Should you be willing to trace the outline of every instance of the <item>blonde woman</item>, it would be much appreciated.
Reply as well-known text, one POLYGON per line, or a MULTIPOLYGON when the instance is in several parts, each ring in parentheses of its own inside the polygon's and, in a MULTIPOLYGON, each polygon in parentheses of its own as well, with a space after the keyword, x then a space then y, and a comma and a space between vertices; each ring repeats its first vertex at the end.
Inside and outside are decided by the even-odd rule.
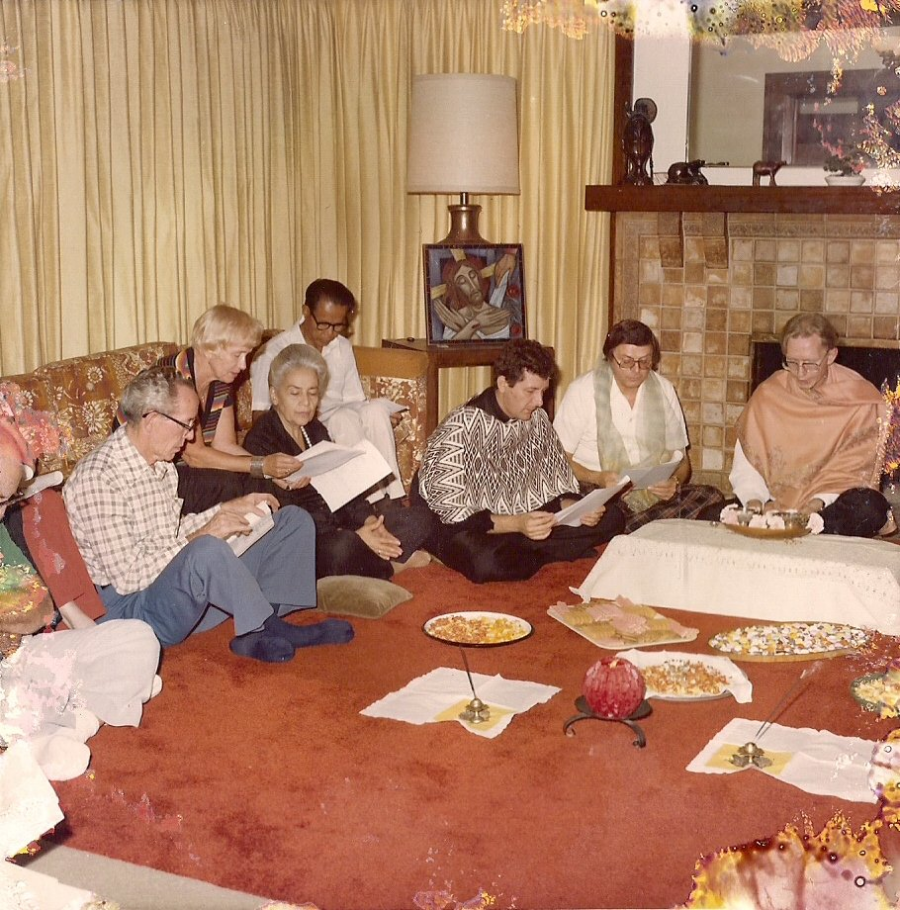
POLYGON ((199 512, 216 504, 245 494, 269 490, 266 478, 282 486, 281 479, 296 470, 296 460, 282 453, 275 453, 262 457, 253 456, 237 442, 237 426, 235 416, 235 384, 247 367, 247 359, 260 342, 262 334, 261 322, 244 312, 228 305, 218 305, 207 310, 193 326, 191 346, 159 361, 160 365, 173 367, 176 373, 192 382, 201 402, 198 420, 183 426, 186 441, 177 466, 179 477, 178 495, 184 499, 184 512, 199 512))

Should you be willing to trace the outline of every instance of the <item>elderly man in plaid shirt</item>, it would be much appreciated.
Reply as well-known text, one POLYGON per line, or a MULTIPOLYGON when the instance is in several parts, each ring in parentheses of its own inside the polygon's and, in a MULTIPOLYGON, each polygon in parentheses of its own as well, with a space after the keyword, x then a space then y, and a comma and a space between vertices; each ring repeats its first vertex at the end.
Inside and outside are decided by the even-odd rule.
POLYGON ((195 431, 199 401, 191 384, 166 367, 154 367, 139 374, 126 388, 120 405, 127 421, 105 443, 78 463, 63 492, 74 536, 110 618, 137 618, 148 622, 164 646, 176 644, 194 632, 206 630, 232 616, 235 634, 229 647, 236 654, 268 662, 290 661, 298 647, 349 641, 354 635, 350 624, 336 619, 297 627, 280 618, 290 612, 315 605, 315 527, 308 513, 292 505, 275 512, 275 526, 238 558, 226 539, 251 530, 246 515, 263 502, 277 510, 277 500, 268 493, 253 493, 198 513, 182 514, 173 459, 195 431))

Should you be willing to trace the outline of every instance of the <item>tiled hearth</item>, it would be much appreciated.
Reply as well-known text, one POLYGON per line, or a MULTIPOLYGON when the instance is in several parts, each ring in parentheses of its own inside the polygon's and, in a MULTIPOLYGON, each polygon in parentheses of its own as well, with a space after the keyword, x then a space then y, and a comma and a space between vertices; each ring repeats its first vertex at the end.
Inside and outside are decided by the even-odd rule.
POLYGON ((689 428, 695 479, 730 490, 728 479, 735 439, 734 425, 750 393, 751 339, 775 336, 791 316, 801 311, 824 312, 840 331, 841 343, 900 348, 900 216, 862 215, 691 214, 619 212, 616 216, 616 243, 614 319, 639 318, 655 330, 662 346, 661 373, 673 381, 678 389, 689 428))

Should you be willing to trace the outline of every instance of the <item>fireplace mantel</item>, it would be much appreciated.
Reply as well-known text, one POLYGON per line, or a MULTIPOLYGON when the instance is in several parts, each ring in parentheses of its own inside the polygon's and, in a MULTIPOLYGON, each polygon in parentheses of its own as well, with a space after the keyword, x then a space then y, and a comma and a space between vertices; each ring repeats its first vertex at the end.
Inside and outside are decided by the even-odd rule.
POLYGON ((852 187, 730 186, 659 185, 647 186, 619 185, 586 185, 585 190, 585 210, 621 213, 656 214, 659 220, 659 233, 667 238, 661 255, 664 267, 682 267, 684 262, 685 216, 691 216, 696 223, 689 230, 703 239, 705 263, 709 268, 727 268, 729 263, 729 218, 733 215, 773 214, 790 216, 805 215, 900 216, 900 192, 869 186, 852 187))
POLYGON ((629 212, 664 212, 816 214, 862 215, 867 214, 900 215, 900 191, 868 186, 855 187, 727 186, 689 186, 675 185, 633 186, 587 185, 585 189, 585 210, 590 211, 629 212))

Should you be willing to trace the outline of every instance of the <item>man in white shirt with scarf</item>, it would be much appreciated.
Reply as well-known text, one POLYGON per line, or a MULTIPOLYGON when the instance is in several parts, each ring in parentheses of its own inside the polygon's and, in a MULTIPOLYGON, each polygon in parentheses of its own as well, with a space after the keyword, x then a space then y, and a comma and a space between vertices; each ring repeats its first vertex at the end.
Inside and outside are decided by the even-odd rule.
POLYGON ((594 371, 580 376, 569 385, 553 423, 582 488, 612 486, 633 467, 652 467, 671 460, 677 450, 684 454, 671 478, 643 489, 627 491, 622 498, 627 509, 626 534, 659 518, 691 518, 717 516, 725 500, 721 492, 712 486, 686 484, 691 474, 688 436, 681 406, 672 383, 657 373, 661 353, 658 341, 649 326, 635 320, 624 320, 613 326, 606 338, 601 359, 594 371))

